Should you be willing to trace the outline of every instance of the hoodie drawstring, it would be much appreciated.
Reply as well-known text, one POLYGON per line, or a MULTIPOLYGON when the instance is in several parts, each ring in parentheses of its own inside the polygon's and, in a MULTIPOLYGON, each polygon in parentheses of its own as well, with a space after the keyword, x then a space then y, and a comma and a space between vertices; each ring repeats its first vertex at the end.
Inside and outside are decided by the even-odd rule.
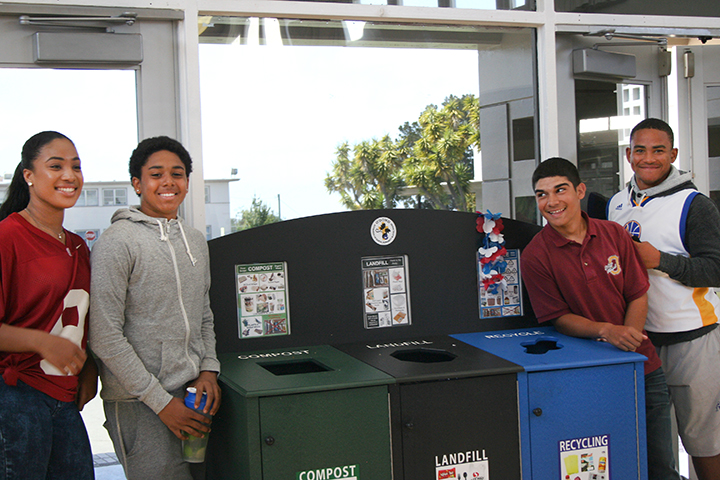
POLYGON ((163 241, 168 241, 168 237, 164 230, 162 222, 158 219, 156 219, 157 224, 159 225, 160 233, 160 240, 163 241))
POLYGON ((185 234, 184 230, 182 226, 182 223, 178 222, 178 226, 179 226, 182 237, 186 247, 186 252, 190 259, 193 266, 195 266, 196 262, 196 260, 193 256, 190 250, 190 247, 185 234))
MULTIPOLYGON (((178 226, 180 230, 181 234, 186 250, 186 252, 193 266, 197 265, 196 264, 196 260, 192 254, 181 222, 178 222, 178 226)), ((156 219, 160 229, 160 241, 169 241, 169 238, 164 228, 163 229, 163 224, 160 219, 156 219)))

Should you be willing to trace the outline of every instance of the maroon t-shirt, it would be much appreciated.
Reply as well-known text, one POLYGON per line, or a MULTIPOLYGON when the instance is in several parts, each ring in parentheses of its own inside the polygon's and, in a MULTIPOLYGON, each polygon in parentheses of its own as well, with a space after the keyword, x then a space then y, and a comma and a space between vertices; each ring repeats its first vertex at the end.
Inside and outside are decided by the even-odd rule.
MULTIPOLYGON (((0 322, 18 327, 38 329, 71 339, 82 348, 86 348, 87 334, 86 314, 89 304, 90 271, 89 262, 89 251, 84 241, 77 235, 66 232, 66 246, 30 224, 21 215, 14 213, 0 223, 0 322)), ((6 385, 15 385, 18 379, 58 400, 73 401, 77 388, 77 377, 64 375, 34 353, 20 353, 0 352, 0 372, 6 385)))
MULTIPOLYGON (((532 240, 523 251, 521 258, 522 276, 536 316, 540 323, 556 319, 563 315, 572 313, 597 322, 607 322, 623 326, 627 305, 647 292, 649 286, 648 275, 627 232, 617 223, 589 218, 583 211, 588 226, 585 239, 581 245, 562 236, 548 224, 532 240)), ((649 340, 645 340, 636 351, 649 358, 645 363, 645 375, 654 371, 662 365, 654 347, 649 340)))

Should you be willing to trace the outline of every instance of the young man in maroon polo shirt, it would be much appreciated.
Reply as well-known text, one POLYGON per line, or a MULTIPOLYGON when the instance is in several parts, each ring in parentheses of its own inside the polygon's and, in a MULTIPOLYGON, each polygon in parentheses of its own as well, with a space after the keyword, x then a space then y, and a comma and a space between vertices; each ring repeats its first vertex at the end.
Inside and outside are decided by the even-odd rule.
POLYGON ((648 308, 647 293, 649 286, 648 276, 630 237, 619 224, 590 218, 580 209, 587 187, 581 182, 576 166, 563 158, 551 158, 541 163, 534 172, 532 180, 538 207, 547 224, 532 240, 522 252, 522 274, 536 317, 540 323, 551 321, 558 331, 567 335, 605 341, 624 351, 635 351, 648 357, 645 363, 646 418, 648 445, 648 478, 654 480, 681 479, 676 470, 672 448, 669 393, 659 358, 643 329, 648 308))

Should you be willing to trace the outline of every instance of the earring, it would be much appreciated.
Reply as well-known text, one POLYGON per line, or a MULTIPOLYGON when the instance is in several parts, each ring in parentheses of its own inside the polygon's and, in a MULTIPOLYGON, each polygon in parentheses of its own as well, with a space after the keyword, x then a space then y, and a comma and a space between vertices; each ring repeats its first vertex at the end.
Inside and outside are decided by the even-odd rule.
POLYGON ((28 185, 29 187, 34 185, 33 184, 32 182, 28 182, 28 185))
POLYGON ((140 195, 138 194, 140 194, 140 190, 136 190, 136 194, 140 195))

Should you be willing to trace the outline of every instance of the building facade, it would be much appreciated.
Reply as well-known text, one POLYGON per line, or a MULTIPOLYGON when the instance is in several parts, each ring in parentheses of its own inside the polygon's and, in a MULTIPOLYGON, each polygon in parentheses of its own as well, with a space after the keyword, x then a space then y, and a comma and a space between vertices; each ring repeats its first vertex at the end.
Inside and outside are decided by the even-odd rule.
MULTIPOLYGON (((65 228, 76 233, 84 238, 90 247, 110 224, 112 216, 118 209, 140 204, 140 200, 129 181, 103 182, 90 182, 85 183, 81 194, 75 206, 66 211, 64 222, 65 228)), ((205 192, 206 218, 208 222, 204 230, 208 240, 224 235, 231 232, 231 220, 229 193, 229 184, 236 179, 210 179, 205 181, 205 192)), ((0 198, 4 198, 12 176, 6 176, 5 181, 0 182, 0 198)))
MULTIPOLYGON (((392 50, 401 69, 394 77, 388 70, 374 72, 388 86, 399 83, 409 88, 423 80, 427 71, 446 72, 446 82, 456 75, 451 65, 435 60, 419 67, 409 62, 410 52, 471 52, 478 81, 474 92, 480 99, 479 123, 482 157, 482 208, 517 219, 540 223, 530 182, 531 173, 541 160, 561 155, 576 163, 591 189, 607 196, 623 187, 631 172, 624 158, 629 129, 643 117, 661 117, 674 127, 680 153, 675 165, 691 173, 700 191, 717 199, 720 193, 720 4, 717 0, 435 0, 16 0, 0 3, 0 79, 6 69, 111 71, 130 72, 134 116, 130 143, 156 135, 169 135, 182 141, 195 161, 183 217, 211 238, 230 231, 230 211, 208 180, 221 156, 209 153, 212 146, 238 163, 243 180, 252 168, 259 172, 247 191, 282 178, 304 185, 303 166, 296 158, 313 144, 319 130, 342 127, 366 99, 384 94, 382 86, 370 89, 352 82, 360 70, 371 68, 382 51, 392 50), (324 47, 366 48, 370 54, 356 68, 306 79, 328 89, 345 86, 355 94, 355 102, 324 99, 335 107, 323 120, 284 122, 290 111, 313 112, 321 103, 303 91, 290 88, 300 80, 296 61, 302 50, 317 54, 312 67, 338 61, 324 47), (208 76, 208 46, 234 48, 221 73, 208 76), (226 80, 214 88, 221 113, 208 113, 212 102, 201 93, 212 80, 226 80), (271 96, 258 95, 247 79, 254 78, 264 84, 283 80, 271 96), (236 128, 218 139, 208 140, 217 119, 236 128), (259 131, 275 129, 274 141, 260 140, 259 131), (246 94, 237 106, 225 100, 238 91, 246 94), (279 150, 283 160, 272 164, 266 157, 279 150), (238 156, 239 146, 254 148, 238 156)), ((134 193, 119 178, 105 184, 86 184, 85 203, 97 201, 98 205, 76 207, 68 212, 66 226, 74 231, 102 231, 120 201, 134 202, 134 193)), ((4 100, 1 130, 14 138, 28 138, 46 118, 33 115, 30 94, 14 110, 4 100)), ((103 123, 118 107, 116 91, 109 89, 100 96, 98 112, 82 121, 69 136, 79 142, 89 123, 103 123)), ((58 120, 77 106, 62 104, 63 91, 53 98, 58 120)), ((114 146, 117 130, 107 128, 101 143, 114 146)), ((378 122, 381 115, 368 115, 367 123, 378 122)), ((401 104, 399 96, 387 99, 387 103, 401 104)))
MULTIPOLYGON (((256 147, 252 152, 237 156, 242 178, 249 164, 269 168, 242 188, 246 191, 280 178, 297 183, 305 181, 294 163, 318 131, 342 124, 349 107, 361 106, 363 96, 358 95, 358 105, 339 105, 322 126, 312 121, 272 126, 260 121, 209 141, 213 116, 229 125, 267 110, 277 120, 294 110, 314 111, 301 92, 288 97, 280 93, 299 80, 290 60, 302 49, 317 49, 319 62, 332 62, 323 47, 366 48, 379 53, 392 48, 402 66, 412 49, 429 52, 471 51, 475 55, 482 150, 482 207, 514 218, 538 222, 528 177, 540 160, 561 155, 576 163, 592 189, 608 196, 619 189, 630 175, 624 156, 628 128, 643 116, 665 118, 676 130, 680 154, 676 166, 693 172, 700 191, 716 198, 720 192, 718 138, 720 31, 717 27, 720 5, 712 0, 695 1, 691 12, 680 3, 637 0, 602 2, 579 0, 349 0, 338 1, 226 0, 169 0, 161 4, 148 0, 119 0, 109 7, 107 2, 82 1, 18 0, 0 5, 0 37, 9 48, 0 53, 0 68, 116 70, 130 71, 137 105, 137 139, 162 134, 181 139, 197 162, 185 208, 186 219, 203 231, 208 226, 203 171, 213 171, 218 160, 208 149, 227 145, 256 147), (211 101, 202 102, 202 82, 209 83, 207 47, 241 47, 223 75, 231 80, 216 89, 223 93, 245 90, 247 101, 253 100, 253 89, 243 79, 259 75, 263 82, 287 79, 261 109, 229 108, 220 115, 204 113, 211 101), (275 127, 294 137, 256 145, 261 130, 275 127), (264 156, 274 150, 282 151, 285 159, 271 165, 264 156), (270 64, 288 66, 279 74, 262 76, 270 64), (61 22, 63 17, 89 16, 89 21, 61 22), (60 17, 60 24, 43 21, 46 16, 60 17), (282 47, 284 58, 272 56, 282 47)), ((423 71, 410 71, 387 79, 387 83, 420 82, 423 71)), ((345 84, 351 75, 332 79, 309 79, 332 88, 345 84)), ((453 72, 448 66, 426 66, 432 70, 453 72)), ((113 106, 113 92, 106 92, 106 103, 113 106)), ((359 94, 364 87, 347 84, 359 94)))

